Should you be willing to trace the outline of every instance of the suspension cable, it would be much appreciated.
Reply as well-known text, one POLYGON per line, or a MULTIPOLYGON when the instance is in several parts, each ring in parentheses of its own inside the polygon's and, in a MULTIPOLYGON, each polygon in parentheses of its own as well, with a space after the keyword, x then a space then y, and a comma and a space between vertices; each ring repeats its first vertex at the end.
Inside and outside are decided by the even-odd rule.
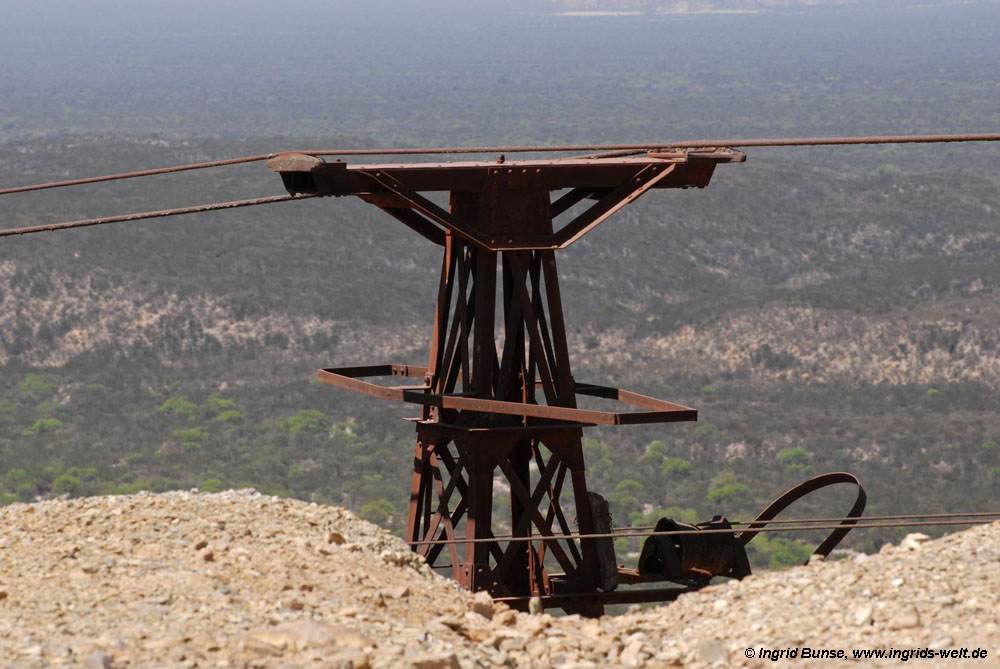
MULTIPOLYGON (((871 515, 863 517, 865 521, 886 520, 902 520, 936 518, 943 519, 972 518, 991 518, 1000 519, 1000 510, 990 512, 966 512, 918 514, 871 515)), ((814 518, 776 519, 748 521, 729 521, 732 526, 746 525, 815 523, 820 522, 845 522, 853 519, 845 517, 820 517, 814 518)), ((618 528, 624 531, 629 530, 636 530, 653 529, 656 525, 639 525, 626 528, 618 528)))
MULTIPOLYGON (((540 542, 566 540, 599 539, 636 537, 719 534, 735 534, 735 529, 698 529, 655 532, 632 531, 603 533, 568 533, 515 537, 511 536, 499 537, 406 541, 410 546, 425 545, 471 544, 508 542, 540 542)), ((808 531, 819 529, 837 529, 848 527, 852 529, 890 528, 901 527, 951 525, 982 525, 996 522, 994 519, 963 519, 876 523, 848 519, 840 523, 797 526, 765 527, 753 530, 762 532, 808 531)))
MULTIPOLYGON (((991 512, 965 512, 922 514, 904 514, 864 516, 861 520, 867 522, 892 520, 937 519, 956 520, 962 518, 969 518, 977 521, 990 522, 1000 519, 1000 510, 991 512)), ((742 526, 754 525, 756 529, 770 524, 777 525, 803 525, 802 530, 818 526, 806 524, 823 523, 836 523, 843 525, 856 522, 859 518, 853 517, 819 517, 815 518, 804 518, 755 520, 751 521, 733 520, 729 521, 736 532, 742 526)), ((628 533, 641 530, 653 530, 656 525, 639 525, 615 528, 611 528, 610 532, 616 536, 628 536, 628 533)), ((513 534, 494 534, 492 538, 502 541, 512 538, 513 534)), ((642 536, 651 536, 651 532, 645 532, 642 536)), ((907 526, 905 522, 898 526, 907 526)), ((770 530, 777 531, 782 528, 770 530)), ((969 524, 979 524, 975 522, 969 524)))
POLYGON ((281 195, 202 205, 97 218, 88 219, 52 224, 38 225, 4 230, 0 230, 0 237, 99 225, 134 221, 155 218, 253 206, 316 197, 309 194, 287 195, 281 195))
MULTIPOLYGON (((897 135, 854 137, 740 139, 724 139, 622 144, 599 144, 469 147, 441 147, 366 149, 308 150, 294 152, 317 156, 388 156, 452 154, 513 153, 546 153, 596 151, 640 151, 668 149, 701 149, 725 147, 776 147, 928 143, 944 143, 986 141, 1000 141, 1000 134, 983 133, 975 134, 897 135)), ((271 153, 138 171, 0 189, 0 195, 172 173, 262 161, 273 157, 277 153, 271 153)))
POLYGON ((216 161, 204 162, 146 170, 106 175, 15 187, 0 189, 0 195, 63 187, 164 174, 254 162, 267 159, 269 155, 257 155, 216 161))

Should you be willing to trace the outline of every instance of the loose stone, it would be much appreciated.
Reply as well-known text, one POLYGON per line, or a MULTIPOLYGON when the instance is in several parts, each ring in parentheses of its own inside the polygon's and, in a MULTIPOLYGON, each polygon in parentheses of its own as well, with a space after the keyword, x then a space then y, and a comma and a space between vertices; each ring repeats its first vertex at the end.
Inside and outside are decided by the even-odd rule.
POLYGON ((277 499, 248 490, 211 494, 181 492, 43 502, 0 507, 0 659, 16 667, 82 666, 91 669, 161 666, 286 668, 535 667, 676 666, 770 666, 770 662, 743 658, 745 648, 779 648, 1000 647, 1000 569, 1000 524, 983 526, 935 540, 910 534, 899 547, 887 546, 878 555, 826 561, 778 572, 760 572, 742 581, 687 594, 664 606, 630 607, 627 614, 596 619, 549 615, 535 599, 528 614, 514 611, 481 593, 474 596, 434 573, 401 540, 339 508, 277 499))

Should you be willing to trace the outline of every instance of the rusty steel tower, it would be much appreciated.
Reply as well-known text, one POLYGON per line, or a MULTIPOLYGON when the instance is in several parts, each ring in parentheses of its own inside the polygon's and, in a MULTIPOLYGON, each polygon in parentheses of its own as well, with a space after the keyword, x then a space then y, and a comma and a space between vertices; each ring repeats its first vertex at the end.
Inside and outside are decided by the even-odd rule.
POLYGON ((650 189, 706 187, 717 164, 745 161, 744 153, 722 147, 536 160, 355 165, 304 154, 278 154, 269 161, 291 195, 356 196, 376 206, 442 249, 441 271, 427 365, 388 364, 319 370, 319 380, 345 389, 420 406, 406 539, 432 566, 446 551, 454 578, 464 586, 523 607, 531 596, 540 596, 547 605, 598 615, 606 602, 661 601, 670 593, 654 590, 611 593, 606 552, 602 559, 599 540, 569 538, 573 518, 580 534, 595 533, 595 513, 587 487, 582 446, 583 427, 697 420, 695 409, 626 391, 577 381, 572 374, 555 254, 650 189), (511 534, 496 534, 492 515, 495 494, 509 496, 511 534), (576 407, 581 394, 627 405, 630 410, 587 410, 576 407), (377 385, 368 377, 402 377, 412 380, 402 385, 377 385), (447 191, 450 205, 446 210, 424 194, 447 191), (566 223, 559 219, 580 203, 566 223))

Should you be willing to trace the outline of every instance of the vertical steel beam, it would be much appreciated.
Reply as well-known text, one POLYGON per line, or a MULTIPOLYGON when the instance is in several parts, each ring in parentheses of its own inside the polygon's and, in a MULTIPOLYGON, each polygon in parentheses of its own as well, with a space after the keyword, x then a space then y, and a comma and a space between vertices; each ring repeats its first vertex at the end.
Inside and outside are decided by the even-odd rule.
MULTIPOLYGON (((534 425, 526 416, 519 419, 436 408, 417 426, 418 446, 406 537, 412 542, 445 539, 455 577, 468 588, 506 596, 554 593, 545 562, 550 558, 566 573, 560 582, 576 593, 596 592, 596 553, 589 543, 553 539, 554 526, 563 534, 571 531, 560 498, 571 494, 580 532, 591 532, 593 527, 583 467, 582 431, 575 423, 534 425), (493 538, 493 478, 498 471, 510 486, 509 502, 513 536, 538 540, 501 543, 493 538), (533 459, 540 469, 536 475, 530 470, 533 459), (543 444, 549 453, 547 461, 542 455, 543 444), (488 540, 471 544, 463 539, 488 540), (450 444, 458 454, 452 459, 450 444)), ((461 368, 464 391, 485 399, 534 403, 537 373, 548 405, 575 408, 575 392, 553 251, 508 250, 493 252, 447 233, 427 378, 436 393, 455 393, 461 368), (497 356, 496 300, 502 300, 503 353, 497 356)), ((535 191, 527 202, 501 204, 505 197, 517 197, 517 193, 497 193, 481 198, 469 193, 451 194, 453 215, 489 233, 489 226, 511 226, 504 216, 513 212, 526 218, 517 223, 540 233, 552 230, 548 207, 534 207, 535 191), (496 212, 482 202, 497 204, 496 212)), ((445 548, 439 545, 423 552, 432 562, 445 548)), ((601 610, 589 605, 578 612, 595 615, 601 610)))

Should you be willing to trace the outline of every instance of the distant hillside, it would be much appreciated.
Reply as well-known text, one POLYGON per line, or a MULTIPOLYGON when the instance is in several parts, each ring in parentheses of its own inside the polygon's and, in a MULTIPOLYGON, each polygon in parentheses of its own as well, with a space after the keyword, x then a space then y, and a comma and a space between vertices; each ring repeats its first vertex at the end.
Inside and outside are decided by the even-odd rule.
MULTIPOLYGON (((873 507, 885 513, 990 508, 1000 477, 999 346, 1000 181, 986 170, 905 172, 892 163, 845 171, 751 154, 746 165, 721 166, 706 190, 650 193, 562 253, 559 259, 575 378, 615 384, 699 408, 699 423, 588 431, 588 486, 609 496, 617 524, 646 522, 664 511, 692 521, 719 512, 748 517, 795 481, 826 470, 854 470, 869 487, 873 507)), ((3 240, 0 259, 0 500, 196 486, 207 490, 249 485, 274 493, 346 505, 366 518, 399 530, 408 493, 414 433, 398 420, 415 410, 313 383, 315 369, 338 364, 425 363, 439 259, 437 250, 361 201, 332 199, 3 240)), ((13 144, 0 162, 2 183, 33 181, 264 152, 291 140, 184 141, 82 136, 13 144)), ((195 175, 6 198, 9 225, 280 193, 280 182, 260 164, 195 175)), ((859 535, 857 547, 873 549, 894 533, 859 535)), ((816 511, 830 516, 838 501, 809 502, 816 511)), ((313 145, 341 145, 348 140, 329 138, 313 145)))
MULTIPOLYGON (((1000 384, 994 328, 1000 317, 994 296, 1000 285, 999 190, 994 179, 979 175, 905 174, 890 164, 869 175, 757 159, 753 151, 747 165, 721 166, 707 190, 650 193, 559 256, 577 368, 632 380, 664 366, 680 376, 757 373, 801 382, 874 383, 942 383, 965 381, 1000 384)), ((358 199, 333 199, 4 240, 0 269, 0 323, 6 335, 0 343, 0 361, 58 368, 84 353, 111 350, 124 360, 146 357, 168 365, 235 350, 273 351, 291 357, 320 352, 351 361, 425 347, 438 266, 437 249, 358 199)), ((162 178, 152 190, 141 180, 103 187, 69 193, 7 197, 10 223, 46 221, 60 210, 73 217, 282 192, 279 180, 260 164, 213 172, 210 180, 194 175, 162 178)), ((133 141, 83 137, 70 140, 21 143, 0 166, 9 181, 21 169, 44 179, 46 165, 75 165, 72 174, 113 171, 155 152, 157 163, 172 163, 287 144, 289 139, 263 143, 189 142, 152 147, 133 141)))

